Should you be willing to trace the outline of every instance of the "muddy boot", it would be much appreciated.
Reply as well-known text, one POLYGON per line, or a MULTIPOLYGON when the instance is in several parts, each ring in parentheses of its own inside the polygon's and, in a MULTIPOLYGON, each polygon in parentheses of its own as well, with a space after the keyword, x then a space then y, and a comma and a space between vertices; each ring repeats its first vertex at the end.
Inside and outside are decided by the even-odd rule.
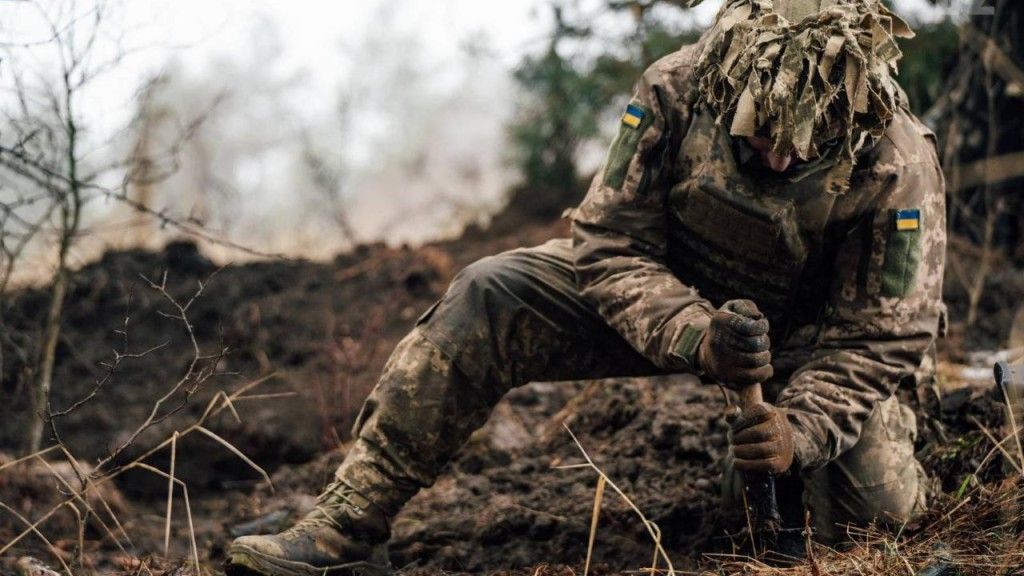
POLYGON ((288 576, 359 575, 379 576, 391 574, 391 568, 387 558, 386 543, 389 537, 389 527, 384 512, 345 483, 337 481, 328 486, 318 499, 316 508, 294 526, 277 535, 247 536, 236 539, 229 547, 225 569, 228 576, 288 576))

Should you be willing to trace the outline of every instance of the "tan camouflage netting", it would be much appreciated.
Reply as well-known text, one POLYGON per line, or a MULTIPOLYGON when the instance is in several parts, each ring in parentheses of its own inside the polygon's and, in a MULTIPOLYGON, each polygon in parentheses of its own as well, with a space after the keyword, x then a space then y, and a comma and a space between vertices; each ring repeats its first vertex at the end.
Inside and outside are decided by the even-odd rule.
POLYGON ((895 39, 914 36, 907 24, 875 0, 726 0, 709 34, 696 71, 700 81, 700 93, 720 124, 728 125, 732 136, 771 136, 774 151, 781 155, 794 152, 803 160, 818 158, 820 145, 840 138, 840 158, 852 164, 854 154, 869 140, 878 140, 905 97, 893 78, 902 54, 895 39))

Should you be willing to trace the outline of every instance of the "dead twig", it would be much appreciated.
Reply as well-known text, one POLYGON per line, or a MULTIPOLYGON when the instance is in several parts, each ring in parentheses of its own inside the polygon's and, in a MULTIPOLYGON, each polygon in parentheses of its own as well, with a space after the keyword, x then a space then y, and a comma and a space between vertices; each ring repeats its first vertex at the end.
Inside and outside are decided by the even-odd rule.
POLYGON ((586 465, 598 474, 620 497, 637 515, 641 520, 655 545, 656 554, 659 554, 666 563, 668 576, 674 576, 676 572, 671 559, 661 544, 660 531, 656 529, 655 523, 649 520, 637 506, 594 462, 573 432, 568 426, 563 425, 586 461, 586 465))

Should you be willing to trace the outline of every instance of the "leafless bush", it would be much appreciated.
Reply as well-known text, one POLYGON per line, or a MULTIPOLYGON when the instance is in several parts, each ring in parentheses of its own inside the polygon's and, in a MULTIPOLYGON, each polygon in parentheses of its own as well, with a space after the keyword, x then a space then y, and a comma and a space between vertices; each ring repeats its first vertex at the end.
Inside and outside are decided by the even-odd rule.
POLYGON ((149 104, 150 89, 141 90, 137 116, 107 141, 97 141, 96 127, 86 121, 84 96, 101 79, 120 69, 131 54, 115 40, 123 33, 112 18, 113 0, 95 0, 91 2, 26 0, 4 10, 17 10, 42 27, 39 38, 23 40, 5 26, 0 48, 12 85, 0 126, 0 326, 5 326, 6 300, 16 273, 24 267, 35 267, 34 275, 46 280, 49 301, 38 339, 0 329, 0 366, 11 359, 29 368, 22 377, 30 383, 37 418, 32 420, 25 438, 27 453, 37 452, 42 444, 45 411, 51 392, 65 300, 80 255, 76 252, 83 239, 103 233, 103 225, 89 227, 87 210, 106 201, 116 203, 159 226, 250 254, 272 256, 222 239, 204 230, 202 222, 152 207, 144 191, 174 173, 179 165, 178 156, 184 143, 194 136, 218 103, 183 124, 172 142, 157 150, 146 138, 155 112, 149 104), (138 145, 126 152, 119 152, 118 139, 138 131, 138 145))
POLYGON ((117 513, 121 506, 112 505, 103 489, 124 473, 133 470, 145 471, 166 479, 168 484, 164 549, 165 555, 170 545, 171 522, 175 492, 179 492, 184 503, 189 526, 192 571, 200 573, 199 549, 196 542, 188 487, 175 473, 178 441, 196 433, 214 440, 255 470, 270 484, 267 473, 237 448, 211 430, 207 422, 225 411, 240 421, 237 403, 263 398, 249 392, 269 379, 270 375, 251 381, 232 392, 218 390, 199 417, 148 449, 137 446, 145 433, 188 407, 196 394, 209 387, 214 379, 224 374, 219 367, 227 352, 223 346, 209 352, 200 347, 189 313, 207 287, 203 281, 187 299, 179 299, 168 292, 166 274, 158 282, 146 279, 147 287, 156 292, 171 309, 159 314, 175 323, 185 334, 189 343, 188 362, 180 377, 156 400, 143 420, 93 466, 83 463, 62 440, 59 427, 60 420, 91 402, 101 402, 104 387, 114 377, 122 363, 144 357, 162 346, 132 353, 129 346, 130 313, 117 333, 122 337, 122 345, 105 366, 105 372, 81 398, 60 411, 47 405, 44 419, 52 435, 53 445, 19 459, 0 464, 0 473, 14 472, 32 462, 45 466, 59 483, 60 491, 57 503, 33 521, 25 517, 11 504, 0 502, 0 510, 22 526, 23 530, 0 548, 0 558, 25 538, 35 535, 47 548, 67 575, 77 574, 87 566, 84 541, 85 526, 90 523, 98 524, 106 538, 126 556, 135 556, 127 551, 131 541, 126 525, 117 513), (70 510, 77 520, 79 539, 73 559, 68 560, 46 535, 46 523, 62 510, 70 510), (160 453, 169 453, 169 469, 163 470, 149 463, 152 457, 160 453), (142 453, 129 461, 122 462, 129 447, 142 453), (59 473, 68 466, 73 475, 59 473))

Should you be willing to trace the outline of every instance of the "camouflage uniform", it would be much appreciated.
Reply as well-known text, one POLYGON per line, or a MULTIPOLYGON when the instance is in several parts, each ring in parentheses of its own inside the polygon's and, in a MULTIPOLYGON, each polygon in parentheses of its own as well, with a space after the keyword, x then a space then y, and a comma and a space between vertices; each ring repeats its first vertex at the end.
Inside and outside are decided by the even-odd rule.
POLYGON ((760 171, 742 148, 692 99, 691 68, 697 47, 692 45, 658 62, 644 74, 631 103, 644 113, 639 126, 624 125, 606 164, 573 217, 573 238, 483 259, 460 272, 447 292, 395 351, 355 426, 356 443, 337 475, 393 515, 417 489, 431 484, 443 466, 510 388, 535 380, 567 380, 693 370, 693 352, 715 306, 740 298, 755 300, 771 321, 776 381, 769 384, 769 398, 785 410, 796 434, 796 457, 819 532, 827 539, 837 538, 833 524, 891 516, 902 521, 924 505, 921 469, 913 458, 914 416, 892 396, 899 383, 914 376, 939 329, 945 237, 944 185, 930 132, 905 110, 899 110, 877 144, 859 153, 846 194, 832 194, 841 161, 809 163, 781 176, 760 171), (897 229, 897 213, 919 210, 917 229, 897 229))
MULTIPOLYGON (((876 518, 904 520, 923 507, 923 473, 913 457, 914 415, 893 397, 896 387, 917 373, 939 330, 945 241, 944 185, 931 133, 901 106, 886 110, 891 116, 867 145, 814 141, 815 158, 781 175, 763 169, 741 138, 733 138, 699 93, 693 66, 709 44, 703 41, 658 61, 642 76, 605 165, 573 218, 573 238, 481 259, 457 275, 444 297, 421 317, 412 333, 398 345, 354 426, 355 443, 335 476, 392 517, 418 489, 432 484, 443 467, 509 389, 530 382, 695 371, 694 354, 715 308, 732 299, 752 299, 770 320, 775 381, 767 383, 767 397, 785 411, 795 433, 796 468, 818 532, 827 540, 838 539, 835 522, 866 522, 876 518)), ((868 83, 875 105, 887 101, 868 83)))

